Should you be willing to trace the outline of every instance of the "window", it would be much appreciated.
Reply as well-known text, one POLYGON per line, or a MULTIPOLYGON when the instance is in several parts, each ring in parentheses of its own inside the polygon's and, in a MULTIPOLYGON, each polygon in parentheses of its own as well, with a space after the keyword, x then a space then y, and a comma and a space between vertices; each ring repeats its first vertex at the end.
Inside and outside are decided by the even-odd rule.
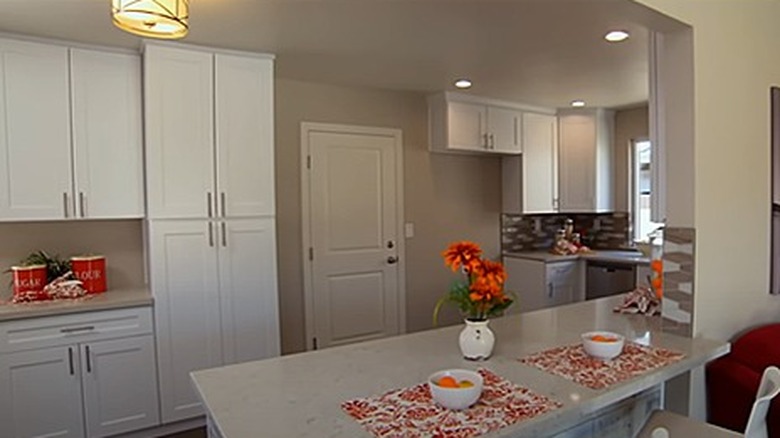
POLYGON ((633 236, 635 241, 648 241, 648 234, 660 227, 662 224, 651 221, 651 168, 652 164, 651 145, 650 141, 646 140, 634 140, 631 146, 632 158, 631 162, 632 168, 630 173, 633 177, 631 202, 632 200, 632 214, 633 236))

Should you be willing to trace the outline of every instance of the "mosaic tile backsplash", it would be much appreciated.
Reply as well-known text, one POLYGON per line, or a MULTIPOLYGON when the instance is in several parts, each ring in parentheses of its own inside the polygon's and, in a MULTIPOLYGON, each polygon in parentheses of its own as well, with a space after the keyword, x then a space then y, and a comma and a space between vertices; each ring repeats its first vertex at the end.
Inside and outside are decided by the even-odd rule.
POLYGON ((630 230, 628 213, 618 212, 614 213, 521 215, 507 214, 501 214, 501 243, 503 252, 540 251, 549 250, 553 245, 555 237, 557 231, 562 228, 566 219, 571 218, 574 222, 574 231, 581 233, 583 243, 594 249, 615 249, 627 246, 629 242, 630 230))

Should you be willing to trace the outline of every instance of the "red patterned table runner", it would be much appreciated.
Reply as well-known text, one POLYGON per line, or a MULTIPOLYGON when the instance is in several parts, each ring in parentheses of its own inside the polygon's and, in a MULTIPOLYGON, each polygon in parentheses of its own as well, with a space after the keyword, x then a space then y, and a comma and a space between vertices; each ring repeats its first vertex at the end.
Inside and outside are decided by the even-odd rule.
POLYGON ((591 357, 584 350, 581 344, 559 347, 533 354, 521 359, 520 362, 537 367, 542 370, 569 380, 592 389, 601 389, 642 374, 648 371, 674 363, 682 359, 684 354, 666 349, 649 347, 627 342, 621 355, 611 360, 605 361, 591 357))
POLYGON ((454 411, 441 407, 432 399, 427 383, 422 383, 409 388, 394 390, 379 396, 350 400, 341 404, 342 409, 376 437, 451 437, 466 438, 488 433, 561 407, 562 404, 535 393, 526 388, 519 387, 486 369, 477 370, 484 377, 484 385, 481 397, 476 404, 466 410, 454 411))

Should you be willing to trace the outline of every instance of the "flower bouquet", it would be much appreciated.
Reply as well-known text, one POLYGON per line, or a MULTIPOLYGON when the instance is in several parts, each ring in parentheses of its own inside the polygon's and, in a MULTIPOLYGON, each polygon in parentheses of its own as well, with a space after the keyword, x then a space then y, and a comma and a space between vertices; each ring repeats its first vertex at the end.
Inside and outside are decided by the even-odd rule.
POLYGON ((437 302, 434 312, 434 326, 438 321, 438 314, 442 305, 448 302, 456 304, 464 318, 470 321, 484 321, 493 316, 498 316, 514 302, 504 291, 504 285, 507 277, 503 264, 482 258, 482 250, 476 243, 466 241, 452 243, 442 254, 446 265, 456 272, 460 269, 465 277, 465 281, 459 281, 453 284, 449 292, 437 302))

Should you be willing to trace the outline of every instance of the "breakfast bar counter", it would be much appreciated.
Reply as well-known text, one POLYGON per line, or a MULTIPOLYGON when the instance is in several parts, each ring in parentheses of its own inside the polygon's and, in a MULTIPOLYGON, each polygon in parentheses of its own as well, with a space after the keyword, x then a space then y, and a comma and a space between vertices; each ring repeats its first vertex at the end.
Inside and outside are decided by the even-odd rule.
POLYGON ((667 380, 704 364, 729 352, 730 344, 699 338, 691 339, 660 332, 660 318, 615 313, 612 309, 621 301, 621 295, 490 320, 497 341, 492 356, 488 361, 474 362, 462 359, 458 346, 459 325, 373 341, 195 372, 192 376, 195 386, 205 405, 213 436, 226 438, 273 437, 337 437, 372 436, 341 409, 344 401, 380 395, 389 391, 424 383, 433 372, 447 368, 486 369, 517 385, 560 403, 559 408, 500 429, 488 436, 554 437, 592 419, 594 415, 617 404, 658 387, 667 380), (522 363, 517 359, 552 348, 578 344, 581 334, 593 330, 607 330, 624 335, 628 341, 683 353, 682 359, 621 382, 596 390, 522 363))

